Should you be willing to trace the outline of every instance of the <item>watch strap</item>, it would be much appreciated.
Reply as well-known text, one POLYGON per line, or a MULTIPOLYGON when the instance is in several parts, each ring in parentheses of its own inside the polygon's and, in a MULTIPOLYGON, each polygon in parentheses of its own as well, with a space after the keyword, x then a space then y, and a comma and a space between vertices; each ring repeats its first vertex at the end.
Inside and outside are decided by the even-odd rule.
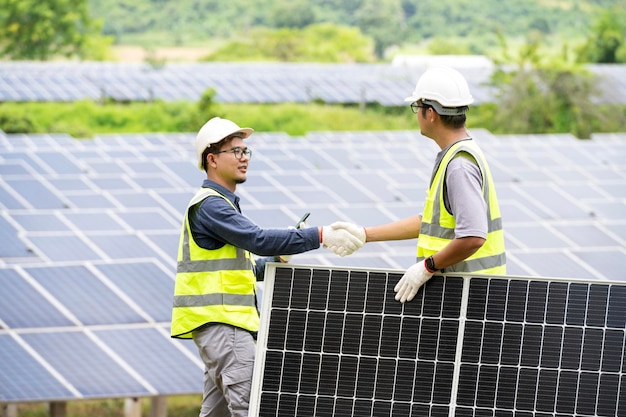
POLYGON ((434 263, 434 259, 430 255, 429 257, 425 259, 425 266, 428 271, 428 272, 433 273, 437 272, 439 269, 436 268, 434 263))

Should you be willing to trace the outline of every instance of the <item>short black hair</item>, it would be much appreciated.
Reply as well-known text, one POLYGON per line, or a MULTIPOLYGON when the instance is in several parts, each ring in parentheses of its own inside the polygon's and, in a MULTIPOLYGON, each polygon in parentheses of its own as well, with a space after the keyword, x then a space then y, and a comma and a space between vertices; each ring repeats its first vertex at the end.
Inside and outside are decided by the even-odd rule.
MULTIPOLYGON (((438 113, 442 122, 446 127, 453 128, 461 128, 465 125, 466 121, 466 115, 465 113, 458 115, 442 115, 438 113)), ((426 118, 426 113, 429 108, 431 108, 436 112, 435 108, 429 104, 421 103, 422 116, 426 118)))
POLYGON ((207 169, 207 158, 208 154, 212 153, 214 154, 220 151, 220 150, 224 145, 229 143, 235 138, 242 138, 245 136, 239 132, 230 135, 217 142, 210 145, 205 149, 202 155, 202 168, 205 172, 207 169))

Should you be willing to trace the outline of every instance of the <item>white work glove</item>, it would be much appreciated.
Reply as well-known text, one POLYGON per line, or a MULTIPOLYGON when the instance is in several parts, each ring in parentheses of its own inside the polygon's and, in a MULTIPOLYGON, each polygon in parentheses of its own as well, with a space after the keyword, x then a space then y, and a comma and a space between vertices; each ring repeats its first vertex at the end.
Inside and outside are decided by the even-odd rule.
POLYGON ((327 248, 336 254, 343 257, 351 254, 362 247, 365 242, 364 231, 362 237, 359 233, 357 237, 344 228, 337 226, 337 222, 329 226, 322 226, 321 241, 323 247, 327 248))
POLYGON ((352 223, 344 222, 336 222, 331 225, 334 229, 342 228, 346 230, 362 242, 361 247, 366 243, 366 232, 365 228, 352 223))
POLYGON ((430 272, 426 269, 425 261, 421 261, 409 267, 394 288, 395 293, 396 291, 395 300, 403 303, 407 301, 411 301, 415 296, 422 285, 428 281, 434 274, 430 272))

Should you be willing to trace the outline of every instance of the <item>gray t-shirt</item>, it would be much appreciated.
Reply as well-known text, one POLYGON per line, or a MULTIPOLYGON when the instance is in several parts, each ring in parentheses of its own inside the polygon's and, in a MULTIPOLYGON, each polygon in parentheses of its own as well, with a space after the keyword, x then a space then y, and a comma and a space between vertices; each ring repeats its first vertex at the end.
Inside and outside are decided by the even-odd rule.
MULTIPOLYGON (((454 216, 456 224, 455 233, 455 238, 470 237, 480 237, 486 239, 488 231, 487 206, 482 193, 482 175, 477 163, 472 156, 465 152, 459 152, 448 164, 445 175, 444 190, 444 203, 447 210, 454 216)), ((436 170, 447 148, 437 154, 435 165, 436 170)))

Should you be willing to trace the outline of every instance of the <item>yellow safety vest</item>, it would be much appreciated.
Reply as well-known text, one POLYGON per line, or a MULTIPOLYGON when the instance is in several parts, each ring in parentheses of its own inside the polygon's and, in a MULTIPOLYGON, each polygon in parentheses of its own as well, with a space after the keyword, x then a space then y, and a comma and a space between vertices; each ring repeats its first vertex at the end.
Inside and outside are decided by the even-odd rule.
POLYGON ((484 155, 476 143, 472 140, 462 140, 452 145, 445 153, 432 179, 423 212, 420 233, 418 237, 417 256, 418 262, 440 251, 453 239, 456 222, 454 216, 449 213, 444 204, 444 183, 446 170, 450 161, 461 152, 465 152, 474 157, 478 164, 483 180, 482 189, 488 212, 488 232, 486 240, 482 247, 475 253, 463 261, 449 267, 445 268, 445 272, 469 272, 479 274, 506 274, 506 264, 505 247, 499 206, 492 177, 484 155))
POLYGON ((206 323, 223 323, 239 327, 251 331, 259 331, 259 316, 256 304, 256 279, 254 273, 254 260, 251 254, 247 251, 229 244, 214 250, 208 250, 201 247, 195 242, 191 233, 188 216, 189 210, 192 206, 211 196, 222 198, 232 204, 225 196, 210 188, 202 188, 191 200, 186 211, 180 238, 171 327, 171 336, 177 338, 192 338, 191 332, 206 323))

